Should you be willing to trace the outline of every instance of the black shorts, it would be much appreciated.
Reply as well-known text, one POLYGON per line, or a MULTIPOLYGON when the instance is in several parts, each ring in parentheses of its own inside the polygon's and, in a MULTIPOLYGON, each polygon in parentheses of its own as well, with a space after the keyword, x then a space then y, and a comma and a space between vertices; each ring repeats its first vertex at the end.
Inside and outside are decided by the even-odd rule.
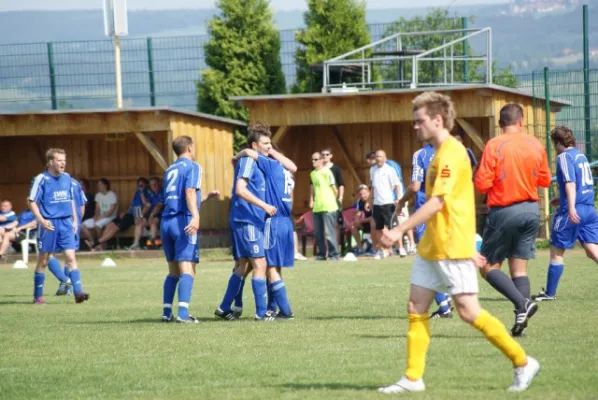
POLYGON ((391 222, 392 216, 395 210, 395 204, 386 204, 384 205, 373 205, 373 219, 375 223, 376 230, 383 230, 384 227, 391 228, 391 222))
POLYGON ((135 220, 134 216, 128 213, 122 218, 117 218, 113 220, 113 222, 117 227, 118 225, 120 232, 125 231, 135 224, 135 220))
POLYGON ((366 222, 361 224, 361 229, 364 234, 370 234, 371 232, 371 221, 366 222))
POLYGON ((527 260, 535 258, 535 242, 538 232, 540 224, 539 206, 537 202, 528 201, 514 204, 502 207, 494 207, 490 208, 486 221, 483 233, 483 239, 480 253, 486 258, 489 264, 501 263, 508 258, 518 258, 527 260))

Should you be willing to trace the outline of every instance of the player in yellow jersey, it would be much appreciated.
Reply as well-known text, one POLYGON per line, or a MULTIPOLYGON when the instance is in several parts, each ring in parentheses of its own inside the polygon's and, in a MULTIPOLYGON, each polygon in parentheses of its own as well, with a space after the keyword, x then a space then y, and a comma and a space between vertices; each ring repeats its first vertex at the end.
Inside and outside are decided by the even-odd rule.
POLYGON ((429 316, 428 310, 436 292, 446 292, 452 296, 459 315, 463 320, 482 332, 487 339, 510 359, 515 371, 513 384, 509 387, 509 391, 521 391, 526 390, 539 370, 538 362, 527 355, 521 346, 511 337, 503 324, 481 307, 478 298, 478 286, 476 268, 485 265, 485 259, 475 251, 475 202, 470 161, 465 148, 449 132, 453 127, 456 114, 450 97, 434 92, 424 92, 413 100, 415 127, 420 140, 430 141, 436 149, 436 154, 430 165, 426 178, 426 188, 427 202, 406 221, 386 233, 382 240, 390 244, 403 237, 404 233, 422 223, 427 223, 426 231, 418 247, 418 254, 413 263, 408 311, 409 327, 407 338, 407 368, 404 376, 397 383, 377 390, 383 393, 417 392, 426 390, 423 380, 426 354, 430 340, 429 316))

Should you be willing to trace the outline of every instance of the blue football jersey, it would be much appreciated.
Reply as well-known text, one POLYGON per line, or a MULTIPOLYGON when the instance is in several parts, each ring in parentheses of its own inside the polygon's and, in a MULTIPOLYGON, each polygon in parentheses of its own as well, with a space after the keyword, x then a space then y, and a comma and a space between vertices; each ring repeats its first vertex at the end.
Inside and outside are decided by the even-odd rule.
POLYGON ((130 215, 134 215, 134 209, 138 207, 142 209, 144 205, 143 202, 143 198, 148 199, 148 197, 149 189, 145 189, 142 191, 138 188, 134 195, 134 196, 130 204, 130 208, 128 212, 130 215))
POLYGON ((27 224, 35 220, 35 216, 33 214, 30 210, 28 210, 21 212, 18 216, 18 226, 22 226, 27 224))
POLYGON ((71 178, 73 190, 73 200, 74 198, 78 221, 82 221, 81 207, 85 205, 88 201, 86 196, 81 187, 78 181, 72 178, 71 178))
POLYGON ((294 175, 289 171, 279 162, 271 158, 259 155, 257 161, 259 168, 263 171, 266 178, 266 192, 265 199, 266 203, 274 206, 277 210, 276 216, 286 217, 290 217, 292 213, 292 194, 295 184, 294 175))
POLYGON ((187 189, 195 189, 197 192, 197 208, 199 211, 201 204, 201 193, 202 169, 200 165, 186 158, 180 158, 170 166, 165 172, 163 178, 165 185, 163 189, 164 193, 164 208, 162 214, 164 216, 173 216, 179 214, 192 215, 187 206, 185 191, 187 189))
POLYGON ((576 187, 576 205, 581 204, 594 206, 594 183, 591 169, 588 161, 585 155, 576 148, 569 148, 557 156, 557 181, 559 189, 560 201, 560 209, 564 211, 568 210, 568 202, 565 187, 567 182, 574 182, 576 187))
POLYGON ((417 209, 423 205, 426 201, 425 187, 426 187, 425 181, 427 172, 432 159, 433 159, 435 153, 435 149, 431 144, 426 144, 423 148, 415 152, 412 159, 412 175, 411 182, 421 182, 420 190, 416 194, 415 208, 417 209))
POLYGON ((71 178, 69 174, 63 173, 56 177, 45 171, 34 178, 31 189, 30 194, 28 199, 33 202, 37 203, 43 218, 48 219, 71 217, 73 216, 72 204, 73 198, 73 187, 71 178))
POLYGON ((0 215, 6 218, 6 221, 2 222, 0 222, 0 227, 3 227, 17 220, 17 216, 14 211, 10 211, 3 213, 5 212, 0 213, 0 215))
POLYGON ((232 191, 230 219, 235 222, 251 224, 258 227, 264 227, 266 212, 261 208, 253 205, 236 195, 236 186, 239 179, 247 179, 247 189, 260 200, 265 201, 266 190, 266 186, 264 174, 253 159, 248 157, 244 157, 239 160, 235 166, 234 182, 232 191))
MULTIPOLYGON (((161 189, 156 192, 151 191, 153 190, 148 190, 145 195, 147 200, 150 204, 150 212, 154 210, 157 205, 160 204, 164 203, 163 190, 161 189)), ((198 200, 201 202, 201 199, 198 200)))
MULTIPOLYGON (((402 192, 404 194, 405 190, 403 179, 402 170, 400 164, 392 160, 387 160, 386 163, 387 164, 393 168, 397 174, 402 192)), ((394 200, 398 200, 396 197, 396 192, 397 191, 393 190, 393 196, 394 200)))

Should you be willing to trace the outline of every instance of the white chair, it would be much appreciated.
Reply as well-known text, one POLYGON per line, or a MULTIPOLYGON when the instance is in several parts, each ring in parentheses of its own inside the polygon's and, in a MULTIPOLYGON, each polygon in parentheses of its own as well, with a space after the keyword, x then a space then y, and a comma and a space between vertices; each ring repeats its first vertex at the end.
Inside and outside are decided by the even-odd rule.
POLYGON ((23 263, 28 264, 29 249, 29 245, 33 245, 35 249, 37 257, 39 256, 39 252, 37 239, 37 235, 35 235, 31 239, 31 228, 26 229, 25 238, 20 242, 22 251, 23 263))

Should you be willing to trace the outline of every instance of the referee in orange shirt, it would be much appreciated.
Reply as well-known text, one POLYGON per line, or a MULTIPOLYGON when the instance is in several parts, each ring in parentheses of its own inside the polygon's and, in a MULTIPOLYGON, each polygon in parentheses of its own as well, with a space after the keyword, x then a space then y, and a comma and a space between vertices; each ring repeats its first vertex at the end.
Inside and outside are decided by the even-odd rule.
POLYGON ((527 261, 535 257, 535 242, 540 223, 538 187, 548 187, 551 182, 551 175, 545 150, 538 139, 524 132, 523 125, 523 108, 517 104, 507 104, 501 109, 499 124, 503 134, 492 139, 486 144, 475 179, 475 185, 479 192, 487 195, 487 203, 489 210, 483 235, 481 253, 487 260, 487 264, 482 270, 482 275, 495 289, 511 301, 515 307, 515 323, 511 330, 512 336, 521 336, 527 327, 528 321, 536 312, 539 307, 531 300, 530 283, 527 274, 527 261), (503 261, 508 258, 511 279, 500 270, 503 261))

